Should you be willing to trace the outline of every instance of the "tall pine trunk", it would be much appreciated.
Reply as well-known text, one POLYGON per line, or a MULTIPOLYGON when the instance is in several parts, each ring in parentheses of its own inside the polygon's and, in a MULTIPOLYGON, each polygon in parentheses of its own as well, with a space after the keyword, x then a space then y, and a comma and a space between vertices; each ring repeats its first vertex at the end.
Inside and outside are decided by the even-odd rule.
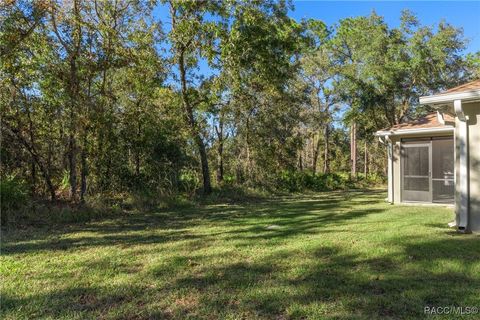
POLYGON ((72 201, 75 201, 76 197, 77 189, 77 184, 76 161, 76 142, 73 133, 71 133, 69 137, 69 142, 68 146, 69 148, 68 157, 69 175, 70 193, 70 197, 72 201))
POLYGON ((324 130, 324 166, 323 171, 324 173, 328 173, 330 172, 329 155, 329 126, 330 125, 326 124, 324 130))
POLYGON ((80 174, 81 178, 80 193, 80 201, 84 203, 84 198, 86 193, 87 187, 87 174, 88 170, 87 165, 87 145, 87 135, 85 132, 83 139, 81 155, 80 154, 81 166, 80 174))
POLYGON ((315 134, 313 137, 312 146, 313 146, 312 165, 312 169, 314 176, 317 172, 317 166, 319 154, 321 140, 320 139, 320 132, 319 134, 316 143, 315 142, 315 134))
POLYGON ((356 123, 354 122, 351 126, 350 134, 351 134, 350 140, 351 142, 351 177, 355 179, 357 175, 357 170, 356 172, 357 166, 357 154, 356 127, 356 123))
POLYGON ((366 178, 368 171, 368 155, 367 142, 365 139, 364 146, 364 174, 365 178, 366 178))
MULTIPOLYGON (((140 149, 138 145, 134 147, 134 152, 135 170, 135 174, 138 178, 140 176, 141 156, 140 149)), ((141 134, 141 124, 139 119, 137 126, 137 137, 136 139, 138 144, 140 144, 141 134)))

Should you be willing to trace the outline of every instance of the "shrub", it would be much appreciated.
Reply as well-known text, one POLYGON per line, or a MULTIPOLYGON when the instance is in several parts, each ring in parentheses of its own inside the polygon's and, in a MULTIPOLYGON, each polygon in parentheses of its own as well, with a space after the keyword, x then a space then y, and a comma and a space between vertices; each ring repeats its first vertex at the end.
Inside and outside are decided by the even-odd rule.
POLYGON ((190 170, 182 170, 182 171, 179 178, 179 183, 180 191, 185 191, 188 195, 193 196, 200 185, 200 180, 196 171, 192 169, 190 170))
POLYGON ((228 175, 224 175, 223 180, 223 184, 228 185, 232 185, 236 183, 236 177, 234 175, 230 175, 226 174, 228 175))
POLYGON ((354 188, 361 188, 375 186, 383 184, 385 180, 381 175, 375 174, 369 174, 365 177, 362 173, 358 175, 357 179, 353 180, 348 172, 332 173, 325 174, 321 173, 317 174, 313 174, 313 172, 286 171, 282 171, 277 178, 276 184, 279 189, 291 192, 297 192, 306 190, 317 191, 326 191, 347 189, 354 188))
POLYGON ((1 214, 1 223, 2 225, 6 224, 9 219, 9 215, 11 215, 14 210, 18 210, 27 200, 27 189, 25 183, 19 179, 14 176, 6 176, 0 180, 0 192, 1 214))
POLYGON ((235 203, 254 202, 267 197, 269 193, 259 188, 250 188, 245 185, 224 185, 220 188, 215 188, 211 194, 207 196, 203 196, 196 199, 197 202, 206 204, 211 203, 235 203))

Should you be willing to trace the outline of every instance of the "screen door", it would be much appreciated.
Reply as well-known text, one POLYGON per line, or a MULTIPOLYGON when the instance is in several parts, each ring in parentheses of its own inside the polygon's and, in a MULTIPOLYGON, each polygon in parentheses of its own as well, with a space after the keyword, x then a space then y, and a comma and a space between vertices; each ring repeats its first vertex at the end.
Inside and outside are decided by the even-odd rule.
POLYGON ((454 144, 453 139, 438 139, 436 140, 432 140, 432 192, 433 202, 444 203, 454 203, 454 168, 455 164, 454 151, 454 144))
POLYGON ((402 201, 409 201, 432 202, 431 181, 430 177, 431 171, 430 165, 431 161, 431 145, 429 141, 428 143, 419 143, 403 144, 403 149, 402 160, 403 165, 402 184, 402 201))

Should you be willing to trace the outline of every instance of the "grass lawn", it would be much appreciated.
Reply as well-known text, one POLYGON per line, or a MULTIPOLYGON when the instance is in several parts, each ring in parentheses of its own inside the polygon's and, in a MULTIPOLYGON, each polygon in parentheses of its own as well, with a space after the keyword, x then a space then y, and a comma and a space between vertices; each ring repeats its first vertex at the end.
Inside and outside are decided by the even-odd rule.
POLYGON ((453 216, 452 209, 437 207, 392 206, 384 203, 385 193, 377 190, 361 192, 336 192, 309 194, 260 200, 248 204, 210 205, 174 210, 127 214, 119 218, 68 226, 34 228, 2 232, 1 278, 1 319, 118 319, 172 319, 198 318, 215 319, 382 318, 423 318, 424 306, 480 306, 480 237, 476 235, 459 235, 446 227, 453 216))

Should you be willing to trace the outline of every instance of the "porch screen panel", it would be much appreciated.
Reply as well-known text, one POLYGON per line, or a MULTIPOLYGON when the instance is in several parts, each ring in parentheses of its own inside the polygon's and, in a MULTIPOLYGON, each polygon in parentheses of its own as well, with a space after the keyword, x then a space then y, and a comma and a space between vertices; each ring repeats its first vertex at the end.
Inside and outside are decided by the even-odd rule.
POLYGON ((411 146, 405 145, 403 149, 403 201, 429 201, 430 193, 430 179, 429 172, 430 168, 429 163, 430 159, 429 154, 429 146, 411 146))
POLYGON ((432 198, 433 202, 446 203, 453 203, 454 201, 454 147, 453 139, 445 139, 441 140, 432 140, 432 198))

